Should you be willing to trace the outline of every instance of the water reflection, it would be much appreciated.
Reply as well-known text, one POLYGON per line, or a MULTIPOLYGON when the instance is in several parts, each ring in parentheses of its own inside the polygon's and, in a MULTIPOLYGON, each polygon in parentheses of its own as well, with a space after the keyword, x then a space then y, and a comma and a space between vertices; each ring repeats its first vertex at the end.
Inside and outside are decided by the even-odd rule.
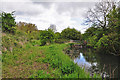
POLYGON ((119 77, 120 79, 120 75, 118 73, 119 71, 117 70, 120 70, 120 69, 119 65, 120 67, 119 61, 120 57, 118 57, 111 55, 100 53, 99 54, 95 52, 95 50, 88 49, 76 51, 77 50, 72 49, 72 51, 69 51, 73 53, 70 53, 67 55, 71 54, 70 55, 74 61, 76 63, 81 67, 86 69, 84 70, 91 72, 89 73, 94 73, 101 74, 101 76, 104 72, 105 76, 114 78, 118 78, 119 77))
POLYGON ((92 63, 87 62, 82 53, 80 53, 80 55, 76 58, 74 60, 75 64, 76 63, 83 68, 84 66, 86 68, 90 68, 91 64, 92 63))

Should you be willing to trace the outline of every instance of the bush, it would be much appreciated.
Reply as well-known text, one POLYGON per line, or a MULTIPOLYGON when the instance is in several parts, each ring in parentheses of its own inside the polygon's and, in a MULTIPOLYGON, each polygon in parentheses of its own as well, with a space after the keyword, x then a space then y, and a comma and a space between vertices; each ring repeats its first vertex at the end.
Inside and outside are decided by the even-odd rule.
POLYGON ((72 62, 70 62, 70 63, 62 65, 61 70, 63 75, 64 74, 70 74, 74 72, 75 68, 75 64, 72 62))
POLYGON ((67 29, 64 29, 61 33, 62 38, 66 39, 79 40, 81 39, 81 32, 76 30, 77 29, 72 28, 74 29, 69 28, 65 28, 67 29))
POLYGON ((41 41, 39 40, 31 40, 31 43, 33 46, 38 45, 40 46, 41 45, 41 41))
POLYGON ((2 51, 4 52, 8 50, 8 51, 12 51, 15 47, 18 48, 22 48, 23 44, 24 46, 26 36, 22 36, 24 35, 20 33, 21 34, 17 33, 16 34, 16 35, 7 34, 4 36, 2 36, 2 46, 3 50, 2 51), (18 35, 19 35, 19 36, 18 37, 18 35))
POLYGON ((2 15, 2 31, 4 32, 13 33, 14 34, 16 30, 16 25, 15 18, 13 16, 13 12, 11 13, 7 13, 3 12, 2 15))
POLYGON ((52 43, 54 41, 55 37, 54 32, 52 30, 48 29, 48 30, 41 31, 40 36, 41 44, 42 46, 46 44, 47 43, 52 43))
POLYGON ((97 41, 97 36, 95 35, 91 37, 89 37, 88 41, 90 42, 86 45, 89 46, 94 47, 95 49, 97 41))
POLYGON ((55 43, 61 43, 59 44, 64 43, 70 41, 66 39, 57 39, 56 38, 55 43))
POLYGON ((100 39, 97 43, 96 45, 98 50, 98 51, 102 51, 101 50, 105 52, 106 53, 111 53, 117 55, 119 55, 120 53, 120 43, 119 39, 120 35, 119 35, 112 33, 108 35, 105 35, 101 38, 100 39))

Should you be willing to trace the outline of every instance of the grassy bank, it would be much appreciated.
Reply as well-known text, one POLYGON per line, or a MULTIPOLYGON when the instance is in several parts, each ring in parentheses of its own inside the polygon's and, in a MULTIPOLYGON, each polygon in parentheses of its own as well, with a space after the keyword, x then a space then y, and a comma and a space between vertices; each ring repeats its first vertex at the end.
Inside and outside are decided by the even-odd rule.
POLYGON ((79 78, 90 78, 89 74, 85 73, 84 70, 83 70, 75 64, 74 63, 69 57, 68 55, 64 54, 62 50, 69 45, 67 44, 54 44, 47 46, 33 46, 29 43, 25 45, 27 47, 23 48, 16 48, 11 52, 3 53, 3 55, 2 74, 3 78, 12 78, 19 77, 36 78, 34 77, 41 78, 79 78))
MULTIPOLYGON (((27 37, 23 36, 7 34, 4 34, 2 40, 2 75, 3 78, 38 78, 79 78, 90 78, 89 74, 84 72, 83 68, 82 70, 76 63, 75 65, 73 61, 72 61, 68 55, 64 54, 63 49, 69 46, 71 44, 56 44, 56 43, 48 45, 42 46, 40 46, 36 43, 34 46, 33 43, 27 37)), ((39 42, 39 40, 36 41, 39 42)), ((94 77, 96 77, 95 75, 94 77)))

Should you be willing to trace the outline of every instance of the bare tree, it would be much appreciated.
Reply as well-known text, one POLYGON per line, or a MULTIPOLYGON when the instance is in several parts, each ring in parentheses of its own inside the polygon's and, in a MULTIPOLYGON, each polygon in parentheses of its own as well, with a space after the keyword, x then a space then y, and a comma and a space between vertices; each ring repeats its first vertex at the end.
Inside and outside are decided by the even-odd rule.
POLYGON ((107 26, 108 23, 107 18, 108 13, 110 12, 115 4, 115 2, 114 1, 106 0, 108 1, 104 0, 106 1, 102 1, 98 3, 96 3, 95 7, 91 9, 89 9, 87 15, 88 13, 87 18, 87 22, 93 23, 94 24, 98 27, 100 27, 104 29, 105 30, 107 26))
POLYGON ((56 29, 56 25, 53 24, 52 23, 48 29, 50 29, 54 31, 54 32, 58 31, 56 29))

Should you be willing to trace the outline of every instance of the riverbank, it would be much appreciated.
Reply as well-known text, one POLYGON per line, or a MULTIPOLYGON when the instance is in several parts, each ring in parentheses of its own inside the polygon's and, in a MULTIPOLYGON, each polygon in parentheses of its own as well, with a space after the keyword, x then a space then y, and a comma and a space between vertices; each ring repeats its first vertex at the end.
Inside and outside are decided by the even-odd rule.
MULTIPOLYGON (((27 44, 25 46, 27 47, 23 48, 16 48, 11 52, 3 53, 2 74, 3 78, 36 78, 79 78, 90 78, 89 74, 87 73, 76 64, 71 60, 69 56, 63 53, 63 49, 68 46, 70 45, 68 44, 54 44, 47 46, 32 46, 31 44, 27 44)), ((94 77, 96 77, 95 74, 94 77)))

